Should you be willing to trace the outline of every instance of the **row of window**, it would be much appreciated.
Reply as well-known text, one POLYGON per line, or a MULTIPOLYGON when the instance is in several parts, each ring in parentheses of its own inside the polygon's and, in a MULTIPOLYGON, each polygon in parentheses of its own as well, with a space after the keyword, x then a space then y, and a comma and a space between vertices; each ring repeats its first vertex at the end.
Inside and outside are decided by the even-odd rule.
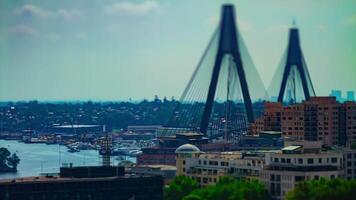
MULTIPOLYGON (((200 166, 202 163, 204 164, 202 165, 208 165, 219 166, 219 162, 217 161, 210 161, 212 160, 208 161, 204 160, 203 162, 200 160, 198 162, 200 166)), ((229 163, 227 162, 221 161, 220 164, 220 166, 229 166, 229 163)), ((184 160, 183 163, 184 164, 185 164, 184 160)))
MULTIPOLYGON (((297 161, 298 164, 304 164, 304 162, 308 164, 321 163, 322 163, 323 158, 322 160, 322 158, 307 158, 306 161, 303 161, 306 159, 300 158, 298 158, 297 161)), ((274 163, 291 163, 291 158, 274 158, 272 161, 272 158, 271 157, 271 162, 273 161, 274 163)), ((332 157, 331 159, 331 163, 337 163, 337 159, 338 160, 336 157, 332 157)), ((327 163, 329 163, 329 158, 326 159, 327 163)))

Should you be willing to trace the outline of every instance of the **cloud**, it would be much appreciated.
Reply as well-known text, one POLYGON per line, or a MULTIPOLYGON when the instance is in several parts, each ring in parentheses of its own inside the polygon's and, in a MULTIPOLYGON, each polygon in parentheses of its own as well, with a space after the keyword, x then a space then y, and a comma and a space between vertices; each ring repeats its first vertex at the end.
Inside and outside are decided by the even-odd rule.
POLYGON ((348 26, 352 26, 356 25, 356 14, 355 14, 351 16, 350 16, 342 21, 341 23, 344 25, 348 26))
POLYGON ((50 16, 52 14, 40 8, 30 4, 25 4, 27 5, 24 5, 20 8, 15 11, 15 14, 21 16, 25 18, 34 18, 32 17, 41 18, 46 18, 50 16))
POLYGON ((22 35, 37 36, 38 35, 38 31, 34 28, 30 26, 26 25, 18 25, 16 26, 15 26, 9 29, 9 33, 12 34, 18 35, 22 35))
POLYGON ((83 15, 82 14, 80 11, 76 10, 69 10, 61 9, 57 11, 56 14, 59 17, 69 21, 70 20, 77 19, 75 18, 79 18, 83 15))
POLYGON ((252 29, 252 25, 248 22, 244 20, 240 19, 242 18, 237 18, 237 22, 240 29, 241 30, 248 31, 252 29))
POLYGON ((123 14, 142 15, 147 14, 151 12, 156 11, 159 7, 158 3, 155 1, 150 0, 139 3, 134 3, 127 1, 114 4, 110 6, 105 7, 104 10, 106 13, 111 15, 114 14, 123 14))
POLYGON ((81 40, 87 40, 89 37, 87 33, 82 33, 84 32, 80 33, 78 33, 74 36, 78 39, 81 40))
POLYGON ((321 32, 326 32, 327 30, 326 26, 322 24, 318 24, 316 25, 316 29, 317 29, 321 32))
POLYGON ((54 33, 50 33, 46 35, 46 39, 47 38, 50 40, 54 41, 58 41, 60 38, 60 36, 58 34, 54 33))
POLYGON ((219 22, 219 20, 220 20, 218 15, 215 15, 211 17, 206 20, 206 24, 209 26, 214 28, 218 26, 219 22))
POLYGON ((82 17, 82 13, 78 10, 71 10, 61 9, 53 11, 49 10, 45 10, 39 7, 30 4, 26 4, 19 8, 20 9, 15 10, 15 15, 20 16, 26 19, 36 18, 41 19, 63 19, 69 21, 78 18, 82 17))

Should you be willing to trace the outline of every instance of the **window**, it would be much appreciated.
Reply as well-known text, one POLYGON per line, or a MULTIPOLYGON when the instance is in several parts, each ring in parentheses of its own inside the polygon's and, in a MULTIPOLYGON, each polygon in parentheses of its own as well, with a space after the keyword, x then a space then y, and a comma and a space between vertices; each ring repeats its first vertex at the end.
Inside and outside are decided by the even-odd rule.
POLYGON ((270 175, 270 181, 274 181, 275 179, 275 175, 270 175))
POLYGON ((297 182, 305 180, 305 177, 303 176, 295 176, 295 182, 297 182))
POLYGON ((319 160, 319 163, 322 163, 322 158, 317 159, 319 160))
POLYGON ((348 161, 347 164, 348 167, 351 167, 352 166, 352 162, 350 161, 348 161))
POLYGON ((307 159, 308 164, 313 164, 314 162, 313 158, 308 158, 308 161, 307 159))
POLYGON ((299 158, 298 161, 299 164, 303 164, 303 159, 301 158, 299 158))
POLYGON ((203 178, 203 183, 208 183, 208 178, 203 178))
POLYGON ((337 159, 338 158, 334 157, 332 158, 331 159, 332 164, 333 163, 337 163, 337 159))

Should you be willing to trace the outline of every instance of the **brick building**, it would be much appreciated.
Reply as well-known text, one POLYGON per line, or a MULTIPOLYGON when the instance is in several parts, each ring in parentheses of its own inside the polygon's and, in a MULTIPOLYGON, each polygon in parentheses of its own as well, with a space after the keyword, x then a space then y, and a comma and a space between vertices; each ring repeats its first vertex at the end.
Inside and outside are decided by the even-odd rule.
POLYGON ((251 125, 250 129, 252 134, 256 134, 262 131, 281 131, 284 136, 303 140, 322 141, 323 144, 331 146, 334 145, 346 145, 348 146, 356 142, 356 102, 349 102, 341 103, 337 102, 335 97, 311 97, 310 100, 297 104, 286 106, 284 106, 280 103, 266 103, 264 115, 262 119, 256 120, 256 123, 251 125))

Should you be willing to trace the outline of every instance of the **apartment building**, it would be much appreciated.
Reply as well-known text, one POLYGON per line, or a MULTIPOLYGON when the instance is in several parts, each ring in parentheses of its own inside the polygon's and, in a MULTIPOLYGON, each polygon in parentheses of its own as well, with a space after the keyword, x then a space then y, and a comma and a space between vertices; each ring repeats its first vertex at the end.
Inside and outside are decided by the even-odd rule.
POLYGON ((176 156, 177 175, 184 175, 192 178, 196 180, 202 186, 214 184, 223 176, 232 176, 238 178, 251 178, 253 177, 258 178, 259 172, 263 167, 264 163, 264 152, 246 152, 242 151, 226 152, 214 152, 205 153, 199 150, 195 145, 186 144, 176 149, 177 158, 176 156))
POLYGON ((349 102, 341 103, 337 102, 335 97, 311 97, 310 100, 297 104, 286 106, 282 106, 281 103, 266 103, 265 107, 265 111, 262 119, 258 119, 255 123, 250 126, 251 134, 256 134, 262 131, 281 131, 284 137, 288 137, 301 140, 320 141, 325 145, 331 146, 336 145, 345 145, 349 146, 354 143, 356 143, 356 102, 349 102))
POLYGON ((284 147, 280 152, 266 153, 265 160, 265 164, 263 170, 260 171, 259 177, 269 191, 273 199, 283 199, 288 192, 293 189, 298 182, 305 180, 318 179, 322 177, 328 179, 332 179, 340 177, 344 177, 344 168, 343 151, 321 151, 321 141, 317 142, 299 141, 293 145, 284 147))

